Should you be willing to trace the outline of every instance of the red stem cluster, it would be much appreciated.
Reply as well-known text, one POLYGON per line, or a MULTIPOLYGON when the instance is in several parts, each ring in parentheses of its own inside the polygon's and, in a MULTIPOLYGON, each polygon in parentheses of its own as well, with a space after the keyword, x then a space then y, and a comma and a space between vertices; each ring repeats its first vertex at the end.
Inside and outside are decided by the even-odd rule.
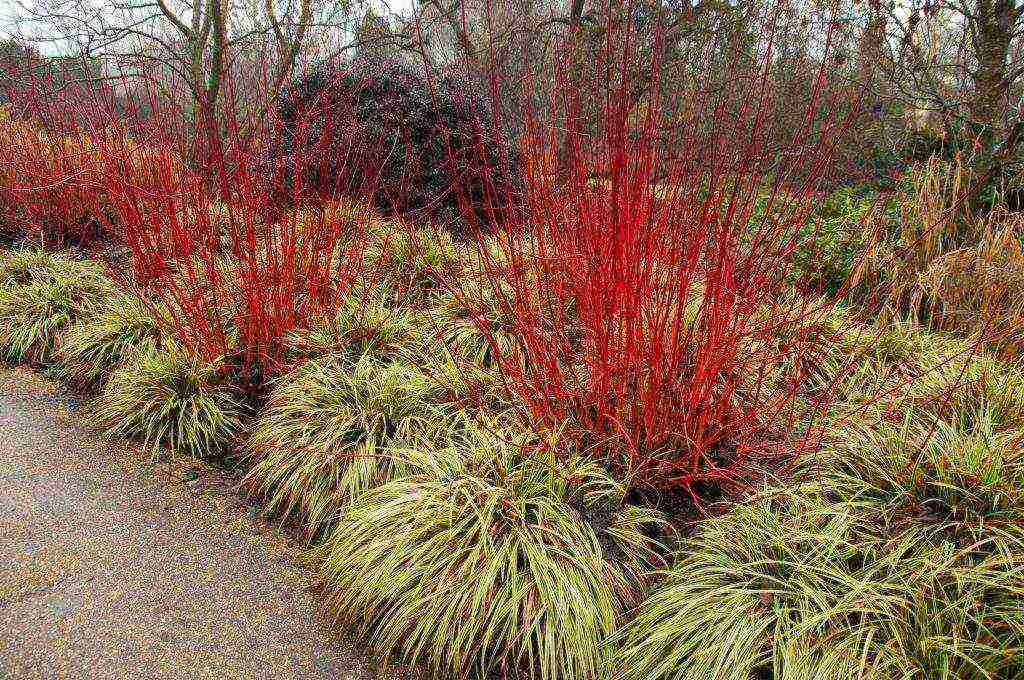
MULTIPOLYGON (((570 436, 621 474, 658 485, 691 487, 697 482, 733 478, 757 449, 763 451, 777 434, 793 432, 802 419, 798 367, 812 361, 815 349, 808 335, 830 306, 828 300, 813 304, 790 294, 794 252, 802 241, 817 186, 852 118, 837 99, 825 97, 823 65, 798 129, 781 134, 771 126, 773 98, 766 76, 772 62, 771 32, 763 32, 758 63, 732 61, 717 90, 693 86, 663 96, 663 35, 657 34, 645 45, 651 56, 641 57, 636 22, 626 21, 608 32, 593 67, 603 84, 598 95, 582 93, 574 70, 582 61, 572 42, 566 44, 546 115, 529 114, 523 144, 527 215, 521 230, 498 234, 500 258, 481 248, 488 294, 500 298, 522 344, 515 356, 502 356, 490 319, 478 315, 478 326, 490 339, 506 383, 541 430, 570 436)), ((806 401, 806 408, 821 408, 820 399, 806 401)))
POLYGON ((227 365, 251 377, 281 367, 286 335, 334 312, 362 262, 366 212, 347 208, 334 200, 344 194, 351 205, 372 194, 372 174, 361 174, 361 184, 333 191, 322 181, 308 191, 305 165, 322 153, 339 153, 326 131, 321 149, 313 143, 287 160, 267 158, 267 141, 281 134, 269 100, 247 100, 244 110, 233 105, 232 82, 227 82, 217 116, 201 115, 189 127, 186 103, 169 100, 152 85, 120 83, 121 96, 115 100, 108 85, 77 96, 65 91, 44 99, 48 84, 41 79, 22 88, 12 157, 6 158, 0 198, 15 207, 22 222, 48 238, 71 229, 90 229, 113 236, 130 256, 108 262, 116 273, 162 311, 182 343, 209 361, 227 358, 227 365), (72 121, 68 107, 82 107, 92 113, 73 134, 59 133, 61 120, 72 121))

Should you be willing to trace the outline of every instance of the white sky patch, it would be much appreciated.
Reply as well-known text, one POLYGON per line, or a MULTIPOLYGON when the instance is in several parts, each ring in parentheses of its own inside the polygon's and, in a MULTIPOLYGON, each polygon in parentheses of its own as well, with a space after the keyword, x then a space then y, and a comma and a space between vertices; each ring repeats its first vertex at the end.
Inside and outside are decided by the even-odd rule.
MULTIPOLYGON (((55 55, 68 52, 73 46, 66 41, 61 39, 59 31, 42 19, 33 19, 31 10, 45 6, 42 2, 35 0, 0 0, 0 39, 12 37, 20 37, 33 43, 45 54, 55 55)), ((353 19, 358 19, 368 6, 380 15, 409 15, 417 0, 354 0, 355 8, 352 13, 353 19)), ((83 5, 93 8, 102 8, 106 3, 87 0, 83 0, 83 5)), ((187 9, 180 14, 187 21, 188 13, 186 3, 180 3, 187 9)))

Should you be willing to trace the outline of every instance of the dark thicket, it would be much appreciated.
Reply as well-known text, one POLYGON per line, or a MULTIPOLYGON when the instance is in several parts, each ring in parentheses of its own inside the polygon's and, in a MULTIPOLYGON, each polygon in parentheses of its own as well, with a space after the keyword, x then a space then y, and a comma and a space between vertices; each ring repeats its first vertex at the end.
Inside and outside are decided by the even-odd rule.
POLYGON ((490 100, 467 79, 449 72, 428 77, 423 69, 396 58, 364 55, 344 64, 324 63, 293 83, 282 94, 279 110, 282 126, 273 157, 288 182, 302 172, 302 186, 313 191, 371 192, 378 208, 386 212, 416 213, 455 226, 460 201, 466 201, 480 211, 485 203, 485 189, 501 191, 514 185, 519 170, 511 142, 494 124, 490 100))

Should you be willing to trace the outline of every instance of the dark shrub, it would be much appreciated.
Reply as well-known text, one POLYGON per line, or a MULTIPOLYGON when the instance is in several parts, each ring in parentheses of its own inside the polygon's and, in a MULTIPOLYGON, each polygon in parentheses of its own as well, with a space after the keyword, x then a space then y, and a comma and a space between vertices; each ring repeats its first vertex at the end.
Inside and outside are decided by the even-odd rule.
POLYGON ((339 192, 358 195, 371 194, 378 208, 386 212, 417 213, 453 224, 460 201, 468 201, 483 219, 482 207, 486 191, 508 192, 513 186, 519 167, 506 136, 494 126, 490 101, 467 79, 448 72, 429 78, 424 70, 394 57, 360 56, 345 64, 324 63, 293 83, 283 92, 279 109, 282 128, 272 157, 287 185, 301 172, 304 189, 320 193, 339 192))

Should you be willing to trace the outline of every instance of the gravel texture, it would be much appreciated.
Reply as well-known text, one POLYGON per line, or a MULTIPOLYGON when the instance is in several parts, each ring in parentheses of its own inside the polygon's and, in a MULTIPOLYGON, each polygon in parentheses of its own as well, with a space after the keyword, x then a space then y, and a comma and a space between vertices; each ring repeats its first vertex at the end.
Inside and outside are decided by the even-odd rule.
POLYGON ((348 680, 406 676, 402 673, 377 670, 347 639, 337 637, 320 614, 313 577, 299 562, 296 546, 274 529, 253 519, 244 501, 228 489, 215 471, 199 467, 156 465, 144 453, 91 437, 72 401, 62 397, 58 387, 22 369, 0 369, 0 678, 275 678, 340 678, 348 680))

